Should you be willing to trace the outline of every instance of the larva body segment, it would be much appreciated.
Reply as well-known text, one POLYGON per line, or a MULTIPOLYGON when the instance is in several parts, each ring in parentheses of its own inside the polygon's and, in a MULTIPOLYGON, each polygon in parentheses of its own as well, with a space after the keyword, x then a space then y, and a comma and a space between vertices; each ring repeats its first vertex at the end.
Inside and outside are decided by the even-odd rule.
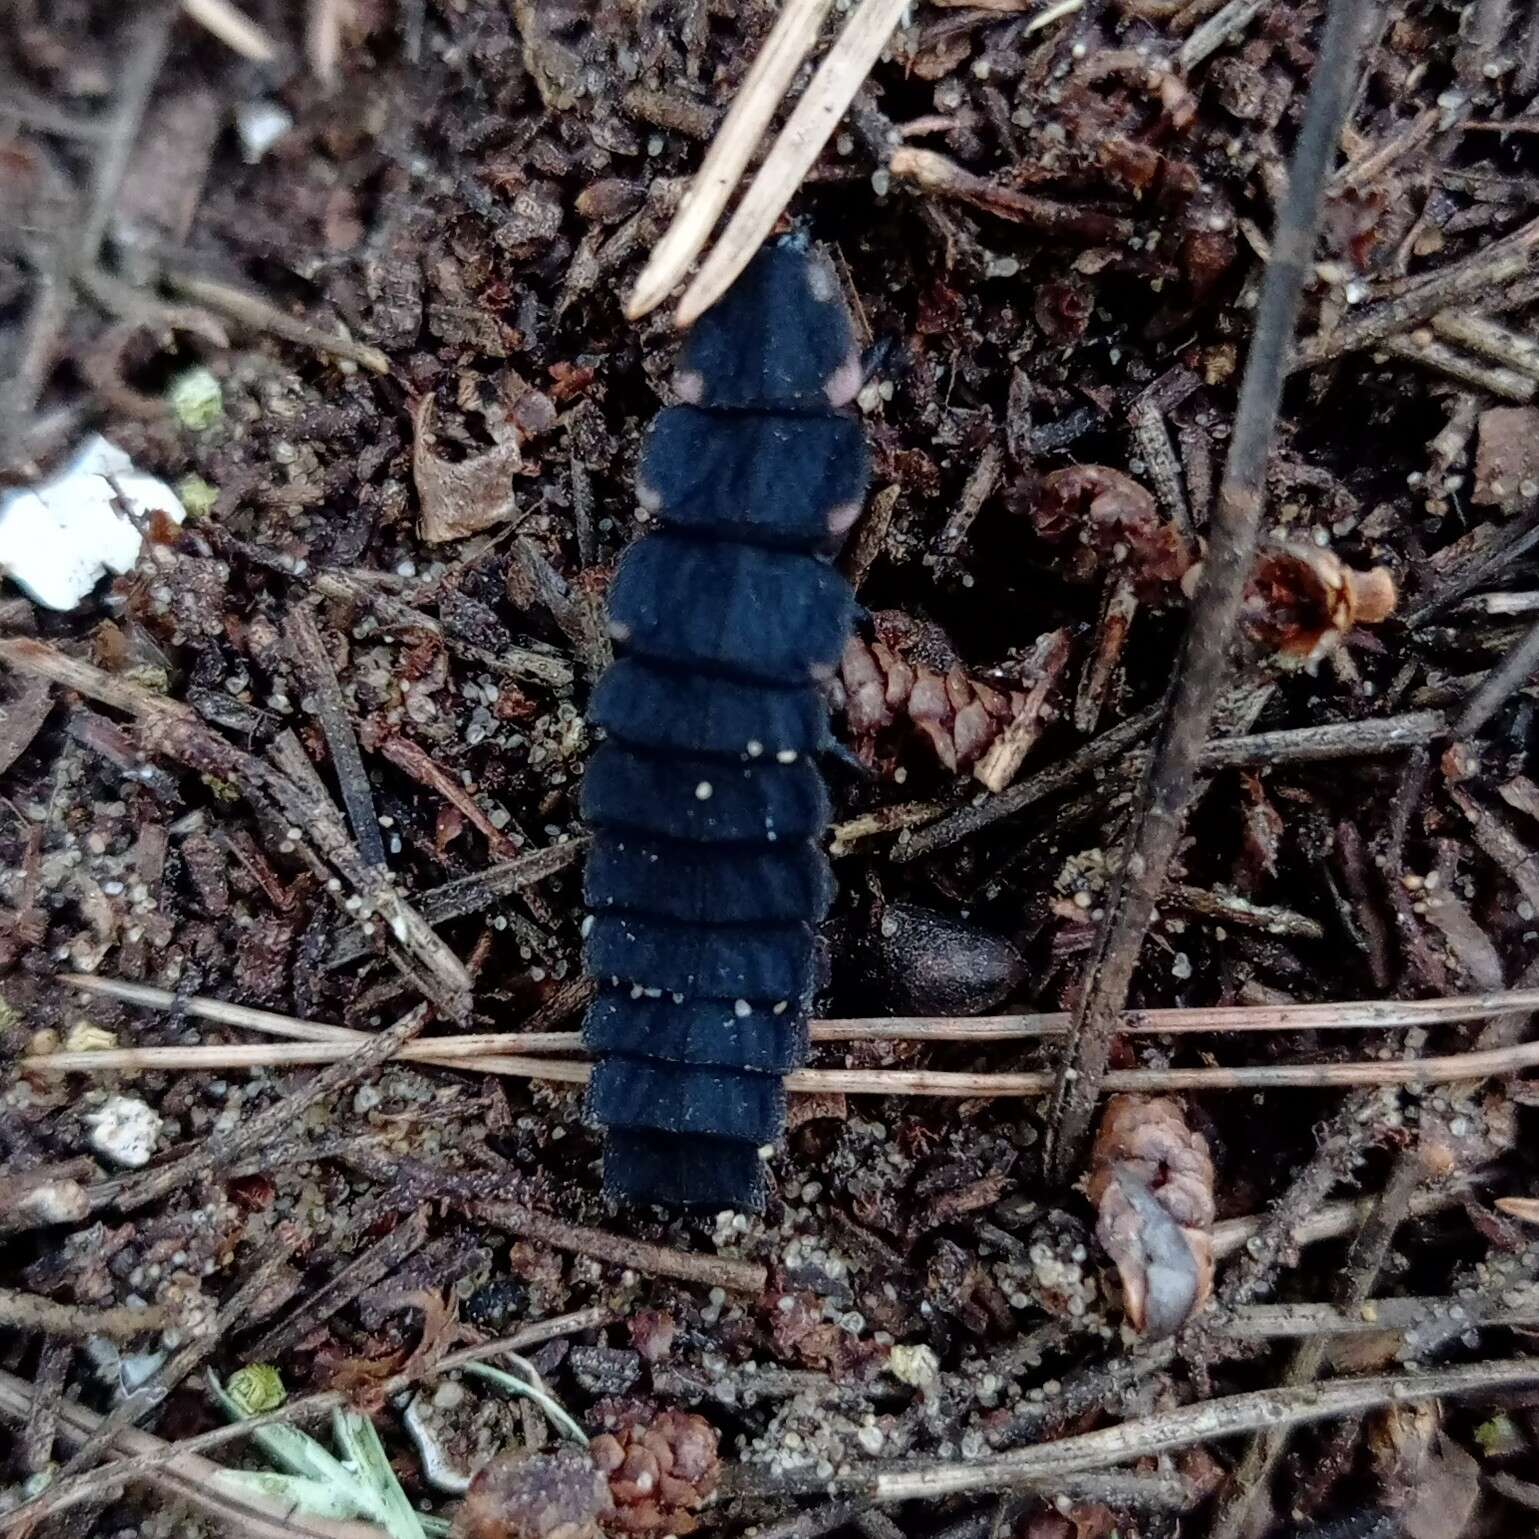
POLYGON ((859 506, 869 470, 861 425, 843 411, 860 381, 851 325, 829 266, 794 237, 766 247, 686 339, 675 381, 686 404, 660 414, 643 454, 637 494, 657 527, 625 555, 611 593, 610 622, 620 656, 596 688, 588 715, 606 734, 586 773, 581 810, 596 832, 584 890, 591 913, 584 961, 602 988, 585 1021, 585 1039, 596 1060, 587 1113, 605 1132, 605 1186, 613 1196, 677 1206, 760 1209, 765 1194, 760 1148, 779 1140, 784 1124, 783 1074, 806 1060, 807 1021, 818 963, 815 930, 833 899, 833 880, 820 846, 830 807, 815 759, 828 742, 823 683, 839 660, 855 612, 852 593, 828 561, 859 506))

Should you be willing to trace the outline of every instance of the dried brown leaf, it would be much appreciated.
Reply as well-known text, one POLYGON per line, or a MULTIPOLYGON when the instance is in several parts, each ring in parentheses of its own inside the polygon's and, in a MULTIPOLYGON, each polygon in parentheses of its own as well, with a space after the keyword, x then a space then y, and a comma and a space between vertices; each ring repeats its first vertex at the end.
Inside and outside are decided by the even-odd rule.
POLYGON ((515 436, 487 451, 456 462, 437 456, 431 446, 435 402, 430 392, 422 397, 414 410, 413 472, 420 505, 422 538, 431 544, 457 539, 511 519, 517 510, 512 481, 522 465, 522 452, 515 436))

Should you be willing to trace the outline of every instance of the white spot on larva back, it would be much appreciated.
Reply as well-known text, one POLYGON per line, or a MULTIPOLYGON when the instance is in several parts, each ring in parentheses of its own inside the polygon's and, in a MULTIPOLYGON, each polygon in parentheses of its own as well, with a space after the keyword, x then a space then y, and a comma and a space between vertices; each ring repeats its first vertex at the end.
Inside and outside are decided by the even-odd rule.
POLYGON ((862 510, 862 505, 857 499, 834 506, 827 515, 827 524, 832 537, 841 538, 846 534, 858 519, 862 510))
POLYGON ((709 800, 713 793, 713 787, 711 782, 702 780, 695 788, 695 796, 697 800, 704 801, 709 800))
POLYGON ((580 934, 585 939, 590 933, 594 925, 595 919, 595 915, 589 914, 583 918, 580 928, 580 934))
POLYGON ((756 758, 762 755, 764 748, 762 742, 756 739, 749 739, 745 746, 746 753, 751 758, 756 758))
POLYGON ((742 1019, 748 1017, 752 1012, 752 1006, 746 999, 737 999, 734 1004, 734 1013, 738 1019, 742 1019))
POLYGON ((833 300, 837 292, 837 282, 831 267, 821 259, 814 259, 807 264, 806 271, 808 288, 814 299, 825 304, 833 300))
POLYGON ((633 631, 629 626, 617 621, 610 621, 607 627, 610 638, 615 642, 623 644, 630 640, 633 631))
POLYGON ((772 1013, 778 1016, 784 1014, 788 1006, 788 1002, 784 1000, 775 1003, 773 1007, 772 1013))
POLYGON ((645 990, 638 984, 633 984, 631 990, 630 996, 632 1000, 637 1000, 644 997, 645 990))
POLYGON ((678 370, 674 377, 674 387, 681 400, 694 404, 699 402, 703 396, 704 384, 703 376, 697 370, 678 370))
POLYGON ((786 765, 795 763, 798 757, 797 751, 790 749, 784 749, 777 751, 775 756, 778 763, 786 765))
POLYGON ((660 491, 650 483, 639 477, 635 480, 635 493, 637 501, 642 509, 651 512, 655 512, 661 507, 662 499, 660 491))

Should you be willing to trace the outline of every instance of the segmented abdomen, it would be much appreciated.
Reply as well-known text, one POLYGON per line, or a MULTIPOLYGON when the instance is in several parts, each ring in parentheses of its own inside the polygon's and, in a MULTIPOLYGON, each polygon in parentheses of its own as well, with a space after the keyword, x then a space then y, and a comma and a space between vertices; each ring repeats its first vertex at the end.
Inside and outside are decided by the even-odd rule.
POLYGON ((626 552, 611 591, 609 620, 621 656, 598 684, 588 714, 605 735, 585 778, 582 813, 594 831, 584 893, 590 910, 585 963, 602 988, 584 1029, 595 1063, 588 1114, 606 1132, 605 1185, 613 1194, 671 1205, 758 1208, 764 1199, 761 1150, 784 1130, 783 1073, 804 1061, 818 925, 835 892, 822 841, 829 799, 815 761, 828 733, 823 684, 840 657, 855 606, 848 586, 826 559, 865 486, 866 454, 859 424, 838 413, 853 377, 849 322, 820 261, 794 241, 768 248, 693 333, 681 359, 681 388, 694 404, 665 410, 651 431, 638 493, 660 527, 626 552), (734 332, 757 354, 747 357, 728 346, 734 332))

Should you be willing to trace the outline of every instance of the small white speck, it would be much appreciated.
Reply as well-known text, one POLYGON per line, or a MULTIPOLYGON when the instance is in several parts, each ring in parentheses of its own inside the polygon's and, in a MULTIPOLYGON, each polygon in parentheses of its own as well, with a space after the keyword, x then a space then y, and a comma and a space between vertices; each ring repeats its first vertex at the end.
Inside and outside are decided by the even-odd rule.
POLYGON ((772 1013, 777 1016, 784 1014, 787 1009, 788 1005, 787 1001, 782 1000, 775 1003, 773 1007, 772 1013))
POLYGON ((746 744, 746 752, 749 757, 754 758, 759 757, 764 751, 762 742, 756 739, 750 739, 746 744))
POLYGON ((695 796, 697 800, 704 801, 710 799, 713 793, 713 785, 708 781, 700 781, 695 788, 695 796))
POLYGON ((778 750, 775 756, 777 761, 782 764, 791 764, 797 761, 798 755, 795 750, 788 749, 778 750))
POLYGON ((737 999, 734 1004, 734 1013, 740 1019, 748 1017, 752 1012, 752 1006, 746 999, 737 999))

